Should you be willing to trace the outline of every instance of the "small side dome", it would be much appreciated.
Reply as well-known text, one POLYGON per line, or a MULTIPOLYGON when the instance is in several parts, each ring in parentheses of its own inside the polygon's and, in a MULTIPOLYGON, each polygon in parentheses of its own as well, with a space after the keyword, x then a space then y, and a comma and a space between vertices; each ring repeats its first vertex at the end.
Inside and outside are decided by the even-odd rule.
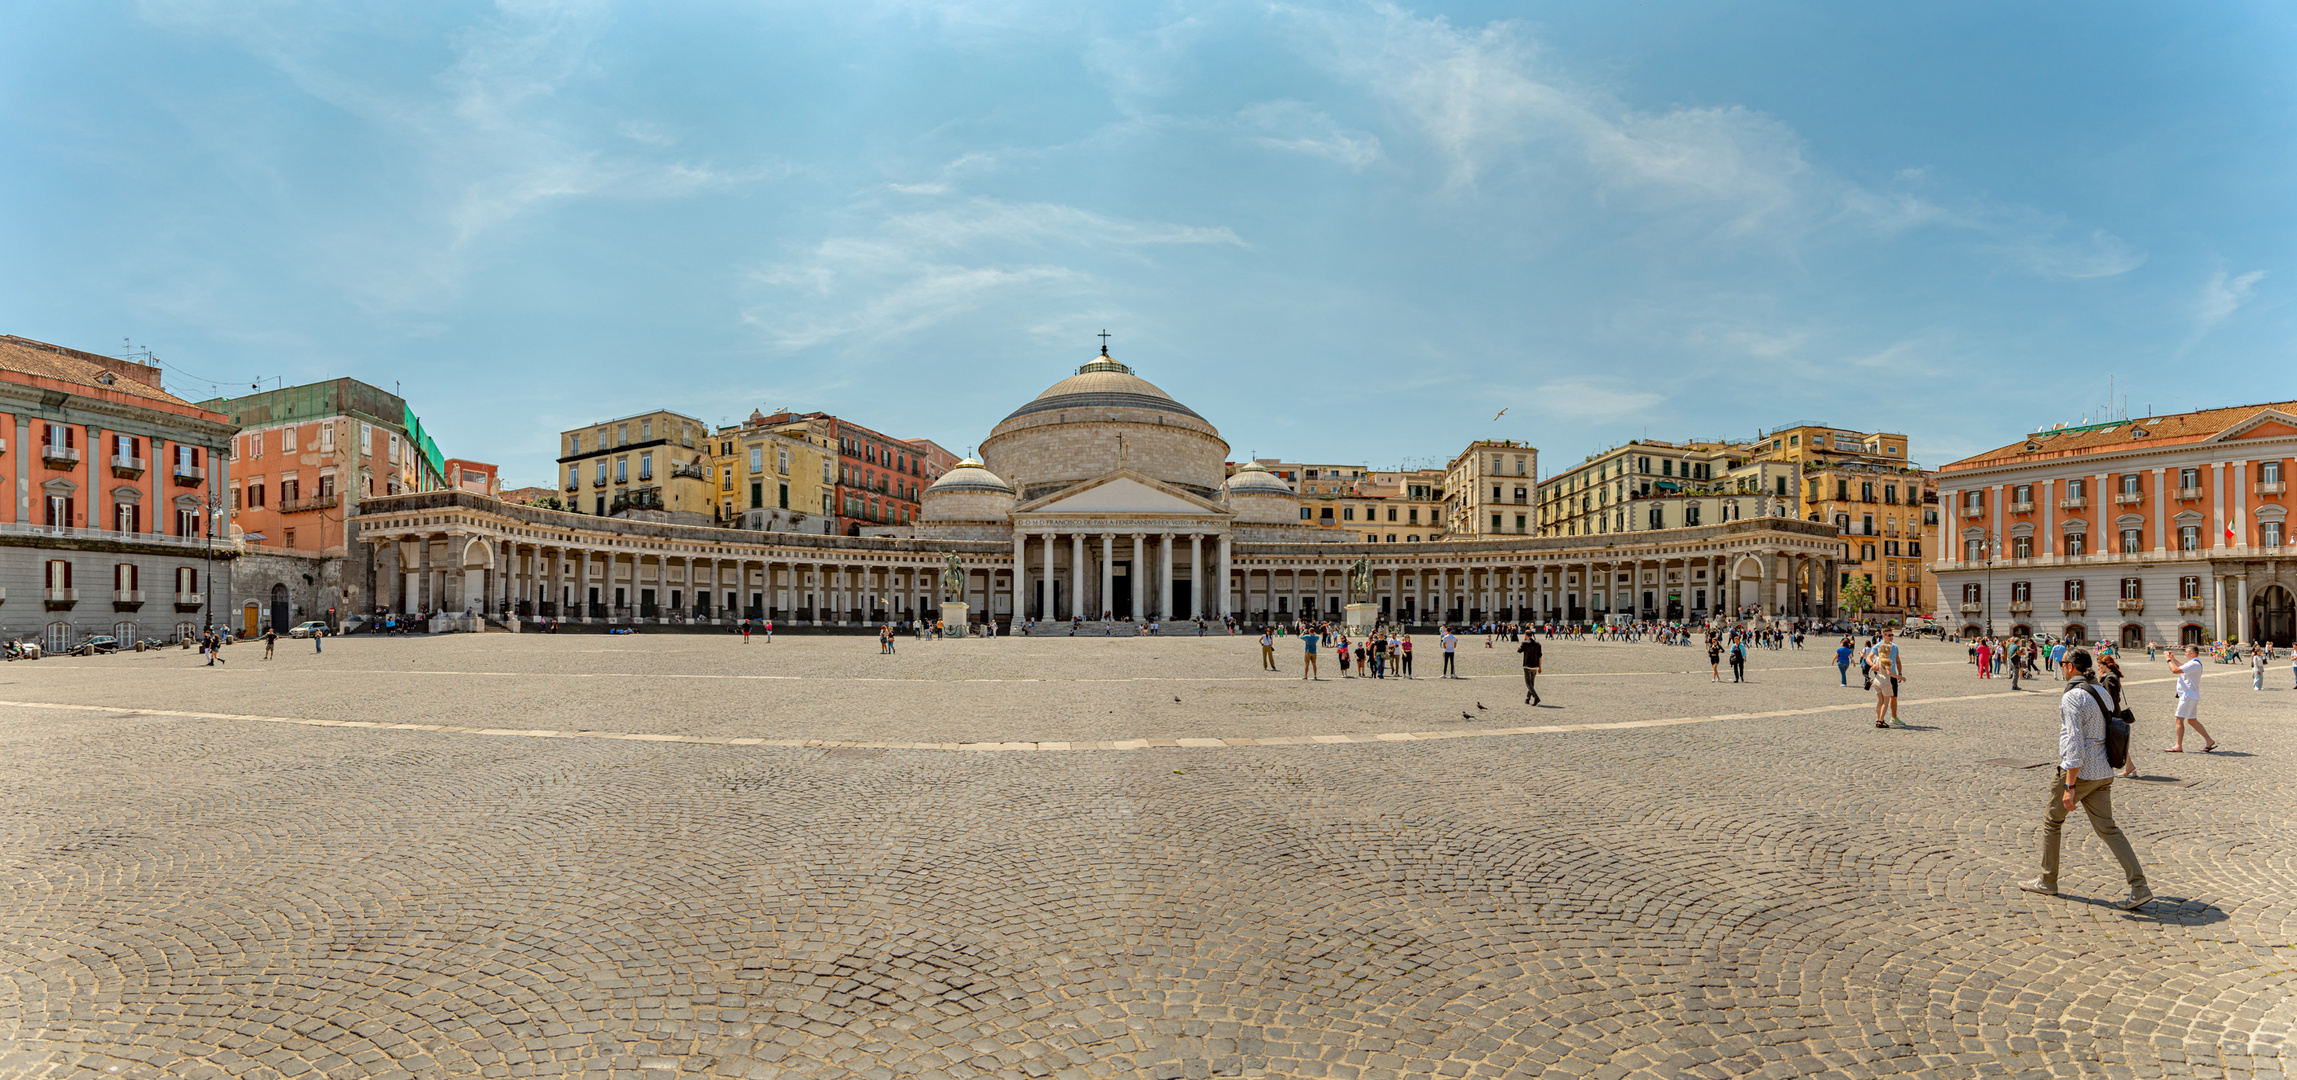
POLYGON ((1232 494, 1271 495, 1291 496, 1295 494, 1292 488, 1258 462, 1249 462, 1225 483, 1226 490, 1232 494))
POLYGON ((926 488, 924 494, 929 495, 963 492, 981 492, 1012 496, 1016 494, 1010 484, 985 468, 979 461, 969 458, 962 461, 926 488))

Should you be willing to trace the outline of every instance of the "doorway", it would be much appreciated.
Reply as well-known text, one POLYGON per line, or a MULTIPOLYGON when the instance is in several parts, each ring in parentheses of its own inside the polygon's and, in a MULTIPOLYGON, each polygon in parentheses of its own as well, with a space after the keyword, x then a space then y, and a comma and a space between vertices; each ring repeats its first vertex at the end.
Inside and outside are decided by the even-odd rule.
POLYGON ((1134 617, 1132 580, 1129 562, 1119 562, 1114 564, 1112 580, 1112 595, 1109 609, 1113 617, 1121 619, 1134 617))
POLYGON ((1172 584, 1173 612, 1168 614, 1178 618, 1196 618, 1201 614, 1196 609, 1191 589, 1193 582, 1186 580, 1174 580, 1172 584))
POLYGON ((275 584, 270 591, 270 625, 273 632, 284 633, 290 625, 289 620, 290 612, 288 590, 284 584, 275 584))
POLYGON ((2125 649, 2132 649, 2143 648, 2145 643, 2143 629, 2139 624, 2126 624, 2121 631, 2120 646, 2125 649))
POLYGON ((249 638, 257 636, 259 632, 258 628, 260 620, 259 609, 257 605, 251 601, 243 607, 243 620, 242 637, 249 638))
POLYGON ((2278 648, 2287 648, 2297 641, 2297 601, 2289 589, 2279 584, 2269 584, 2252 597, 2250 616, 2254 640, 2269 643, 2278 648))

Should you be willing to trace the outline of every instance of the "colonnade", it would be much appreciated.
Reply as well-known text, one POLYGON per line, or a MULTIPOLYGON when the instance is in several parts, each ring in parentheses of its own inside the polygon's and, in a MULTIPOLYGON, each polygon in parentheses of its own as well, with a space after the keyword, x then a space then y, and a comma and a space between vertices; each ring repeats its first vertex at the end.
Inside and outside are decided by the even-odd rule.
MULTIPOLYGON (((1370 602, 1379 605, 1382 620, 1411 622, 1594 621, 1615 614, 1631 619, 1684 620, 1712 617, 1821 617, 1835 612, 1839 594, 1839 560, 1814 554, 1768 549, 1747 549, 1686 556, 1611 559, 1479 560, 1460 566, 1419 558, 1392 564, 1373 559, 1370 602)), ((1340 617, 1349 600, 1347 575, 1353 561, 1248 558, 1231 583, 1233 608, 1251 622, 1340 617)))
MULTIPOLYGON (((451 531, 369 537, 376 550, 376 605, 397 613, 439 613, 623 622, 652 620, 733 622, 743 618, 822 624, 845 624, 939 617, 944 559, 936 554, 835 554, 798 558, 726 556, 714 552, 659 550, 640 544, 593 546, 523 542, 472 532, 451 531)), ((965 568, 964 596, 974 618, 1008 615, 1016 606, 1010 567, 976 559, 965 568)))
POLYGON ((1204 585, 1229 577, 1232 548, 1226 534, 1168 532, 1139 530, 1070 532, 1038 530, 1014 533, 1013 565, 1021 568, 1026 607, 1015 610, 1024 617, 1043 619, 1171 619, 1222 618, 1228 614, 1226 589, 1205 590, 1204 585))

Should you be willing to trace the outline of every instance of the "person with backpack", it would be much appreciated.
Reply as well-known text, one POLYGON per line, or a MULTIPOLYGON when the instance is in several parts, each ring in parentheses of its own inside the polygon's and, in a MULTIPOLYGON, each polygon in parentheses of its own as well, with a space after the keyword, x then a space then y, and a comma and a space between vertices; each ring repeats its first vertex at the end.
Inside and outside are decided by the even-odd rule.
POLYGON ((2061 719, 2059 765, 2046 808, 2041 851, 2041 876, 2018 886, 2024 891, 2047 896, 2057 896, 2063 822, 2077 805, 2084 807, 2094 832, 2113 854, 2126 876, 2129 893, 2112 906, 2133 911, 2154 899, 2132 845, 2113 820, 2110 790, 2116 763, 2111 743, 2118 743, 2126 760, 2127 726, 2117 732, 2104 691, 2093 681, 2091 655, 2079 648, 2068 648, 2060 654, 2060 674, 2068 686, 2058 703, 2061 719))

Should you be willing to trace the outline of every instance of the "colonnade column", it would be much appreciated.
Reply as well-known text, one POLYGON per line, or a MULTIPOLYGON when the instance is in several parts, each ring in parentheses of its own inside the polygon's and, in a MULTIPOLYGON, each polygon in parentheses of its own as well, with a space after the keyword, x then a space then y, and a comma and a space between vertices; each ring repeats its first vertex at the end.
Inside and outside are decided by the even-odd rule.
POLYGON ((1126 615, 1139 622, 1146 611, 1148 600, 1146 584, 1145 534, 1136 531, 1132 536, 1132 557, 1129 574, 1129 608, 1126 615))
POLYGON ((1190 534, 1190 549, 1191 595, 1190 616, 1197 618, 1203 618, 1207 610, 1206 597, 1208 591, 1202 569, 1202 534, 1190 534))
POLYGON ((1084 535, 1080 533, 1072 533, 1071 585, 1070 610, 1071 615, 1080 617, 1086 614, 1084 603, 1084 572, 1085 556, 1084 535))
POLYGON ((1219 538, 1218 555, 1218 580, 1216 616, 1226 616, 1229 612, 1229 580, 1231 569, 1231 537, 1223 533, 1219 538))
POLYGON ((1176 536, 1171 533, 1159 534, 1159 604, 1154 614, 1161 620, 1170 621, 1173 617, 1173 589, 1172 570, 1173 566, 1172 549, 1176 536))
POLYGON ((1115 533, 1102 533, 1100 540, 1100 588, 1095 610, 1102 617, 1113 615, 1113 569, 1115 542, 1115 533))

